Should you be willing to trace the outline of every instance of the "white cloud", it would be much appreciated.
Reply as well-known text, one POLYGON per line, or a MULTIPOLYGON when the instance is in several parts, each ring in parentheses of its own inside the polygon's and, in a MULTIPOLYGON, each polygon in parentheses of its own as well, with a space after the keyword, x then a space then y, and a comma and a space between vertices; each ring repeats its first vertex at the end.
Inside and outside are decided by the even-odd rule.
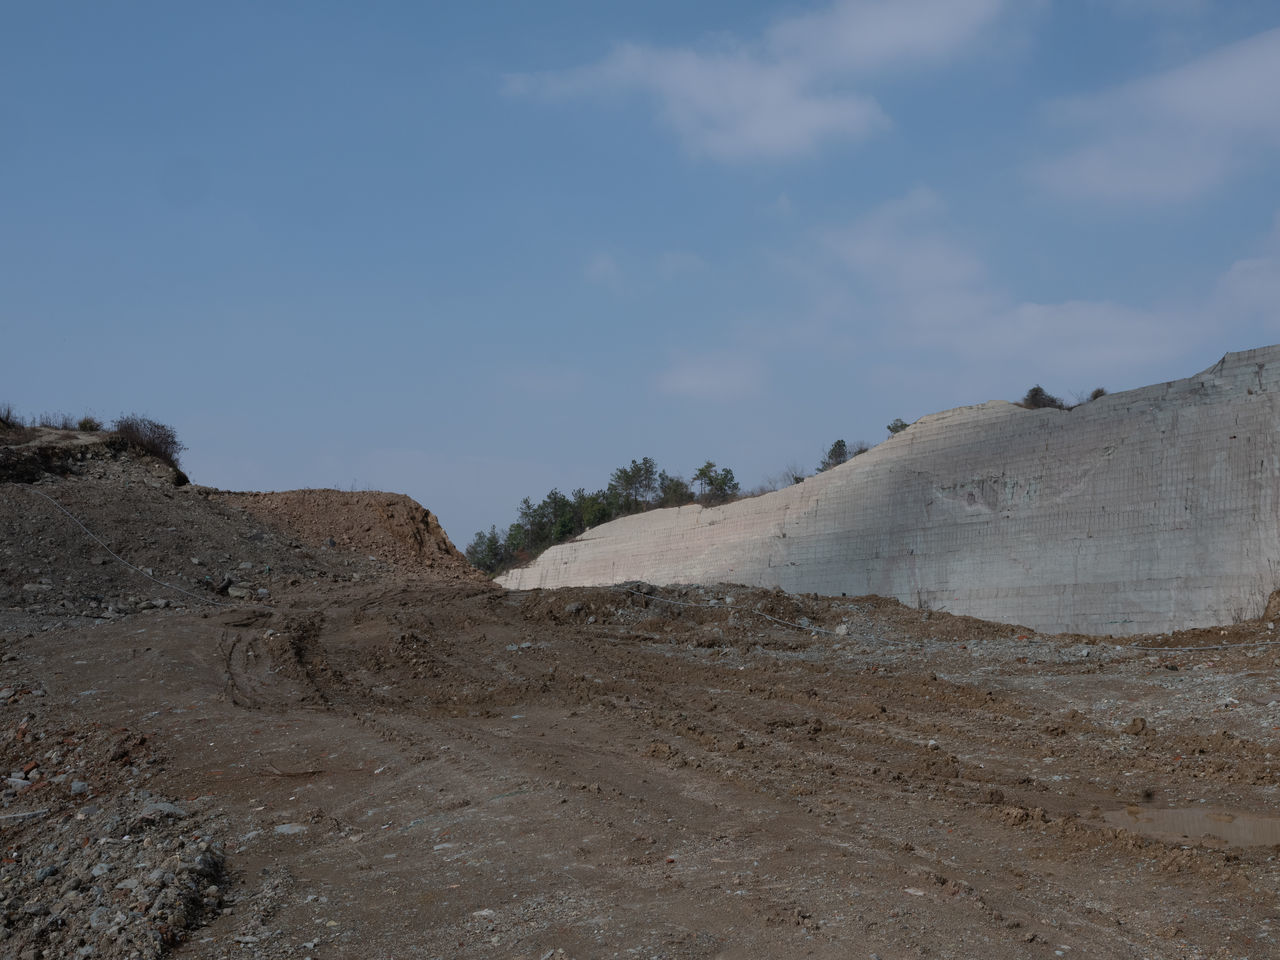
POLYGON ((943 205, 934 192, 920 187, 901 199, 887 203, 847 229, 833 233, 827 238, 831 248, 885 304, 891 305, 897 321, 924 338, 933 337, 940 327, 978 322, 999 308, 998 299, 991 290, 982 263, 940 227, 943 205))
POLYGON ((877 102, 852 84, 872 72, 941 62, 963 53, 1007 5, 1007 0, 841 0, 819 11, 777 21, 758 42, 713 50, 623 45, 595 64, 564 72, 513 76, 505 82, 508 93, 559 98, 638 92, 651 98, 662 121, 675 132, 690 153, 721 160, 778 159, 808 154, 832 139, 862 140, 887 128, 890 122, 877 102))
POLYGON ((969 344, 998 362, 1007 363, 1014 357, 1025 363, 1034 359, 1036 369, 1054 374, 1061 379, 1093 376, 1097 382, 1124 382, 1143 369, 1168 369, 1171 362, 1185 351, 1192 341, 1193 320, 1188 314, 1168 313, 1106 301, 1078 300, 1053 303, 1016 302, 993 314, 978 331, 987 341, 969 344))
POLYGON ((763 368, 758 359, 741 352, 717 351, 700 354, 682 352, 674 354, 667 368, 658 378, 657 385, 660 392, 672 396, 704 401, 734 401, 758 393, 763 381, 763 368))
POLYGON ((1123 15, 1134 16, 1192 17, 1208 13, 1212 6, 1211 0, 1094 0, 1102 5, 1123 15))
POLYGON ((1280 325, 1280 256, 1273 255, 1239 260, 1234 263, 1220 281, 1217 291, 1223 305, 1233 312, 1268 318, 1280 325))
POLYGON ((1079 300, 1056 303, 1019 301, 993 281, 981 259, 947 229, 943 202, 928 189, 919 189, 876 210, 844 230, 829 234, 826 242, 861 294, 857 299, 863 315, 880 319, 885 345, 923 352, 940 352, 955 359, 968 378, 1007 370, 1035 356, 1037 376, 1087 374, 1110 380, 1128 380, 1132 370, 1151 366, 1181 353, 1196 325, 1189 313, 1165 313, 1104 301, 1079 300))
POLYGON ((676 133, 691 153, 717 159, 780 158, 811 152, 820 142, 833 137, 863 138, 881 129, 888 123, 875 100, 854 92, 829 94, 815 91, 804 71, 787 64, 768 63, 742 53, 704 53, 625 45, 594 66, 544 78, 522 77, 508 83, 508 90, 566 96, 632 91, 650 94, 663 121, 676 133))
POLYGON ((815 71, 838 73, 849 71, 867 72, 949 60, 971 45, 1007 6, 1004 0, 845 0, 813 13, 778 21, 768 32, 765 46, 781 61, 804 61, 815 71))
POLYGON ((1241 259, 1233 263, 1218 282, 1212 303, 1212 315, 1218 317, 1237 317, 1263 322, 1273 333, 1280 332, 1280 214, 1277 214, 1271 234, 1259 256, 1241 259))
POLYGON ((1059 102, 1051 110, 1052 117, 1066 127, 1081 130, 1081 140, 1061 157, 1044 161, 1032 173, 1041 183, 1064 195, 1114 201, 1179 202, 1213 189, 1240 170, 1280 151, 1280 111, 1275 108, 1275 91, 1280 89, 1280 28, 1216 50, 1190 63, 1096 96, 1059 102))

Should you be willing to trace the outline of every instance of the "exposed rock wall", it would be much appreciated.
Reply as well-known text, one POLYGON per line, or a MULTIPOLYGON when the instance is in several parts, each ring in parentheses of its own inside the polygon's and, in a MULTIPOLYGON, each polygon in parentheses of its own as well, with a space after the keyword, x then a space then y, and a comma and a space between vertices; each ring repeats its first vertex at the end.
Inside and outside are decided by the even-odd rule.
POLYGON ((1280 345, 1232 354, 1197 376, 1103 397, 1070 411, 1028 410, 1000 401, 933 414, 847 464, 775 493, 714 508, 694 506, 654 511, 601 525, 499 579, 508 588, 598 585, 635 580, 663 583, 723 581, 827 594, 879 594, 922 606, 1051 630, 1120 635, 1230 622, 1260 615, 1280 579, 1280 345))

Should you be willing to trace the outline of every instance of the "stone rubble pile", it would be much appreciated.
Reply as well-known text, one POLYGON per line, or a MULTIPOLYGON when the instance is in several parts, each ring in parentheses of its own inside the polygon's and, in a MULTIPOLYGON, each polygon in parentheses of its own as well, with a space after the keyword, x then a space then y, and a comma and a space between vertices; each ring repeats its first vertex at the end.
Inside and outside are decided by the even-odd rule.
POLYGON ((76 958, 155 958, 224 909, 225 859, 222 847, 212 834, 210 817, 140 786, 160 759, 151 756, 147 738, 127 731, 53 729, 38 713, 22 712, 23 701, 41 692, 16 684, 0 690, 5 720, 0 736, 0 770, 6 772, 0 811, 0 955, 25 960, 76 958))

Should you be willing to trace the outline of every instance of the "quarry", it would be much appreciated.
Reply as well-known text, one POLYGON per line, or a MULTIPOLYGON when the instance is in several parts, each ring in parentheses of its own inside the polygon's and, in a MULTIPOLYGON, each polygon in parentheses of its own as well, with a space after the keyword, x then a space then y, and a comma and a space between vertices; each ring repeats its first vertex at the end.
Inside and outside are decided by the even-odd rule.
POLYGON ((1233 622, 1259 616, 1280 580, 1280 413, 1280 348, 1269 347, 1227 355, 1196 376, 1101 397, 1070 410, 1028 410, 1000 400, 926 416, 892 439, 840 466, 777 492, 716 507, 695 505, 645 513, 600 526, 499 579, 511 589, 614 584, 636 579, 662 584, 722 581, 834 596, 881 595, 918 607, 1033 626, 1041 631, 1123 635, 1233 622))
POLYGON ((599 527, 494 583, 469 566, 428 508, 401 494, 328 490, 234 493, 190 483, 173 466, 98 432, 0 428, 0 956, 19 958, 659 958, 1259 958, 1276 956, 1280 905, 1280 639, 1275 605, 1278 347, 1229 354, 1199 375, 1104 397, 1065 412, 991 403, 931 415, 851 462, 782 491, 720 507, 652 511, 599 527))

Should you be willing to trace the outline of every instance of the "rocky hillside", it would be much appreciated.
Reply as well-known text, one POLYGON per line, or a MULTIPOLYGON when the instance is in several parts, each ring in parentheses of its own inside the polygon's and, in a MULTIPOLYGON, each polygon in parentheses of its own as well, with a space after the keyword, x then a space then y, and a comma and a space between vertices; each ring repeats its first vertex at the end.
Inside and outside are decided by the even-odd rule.
POLYGON ((224 492, 188 483, 179 471, 104 434, 34 428, 0 433, 0 606, 44 616, 109 619, 142 609, 237 600, 268 604, 303 583, 355 581, 389 571, 399 577, 472 580, 479 577, 449 540, 433 514, 401 494, 312 490, 265 494, 224 492))

